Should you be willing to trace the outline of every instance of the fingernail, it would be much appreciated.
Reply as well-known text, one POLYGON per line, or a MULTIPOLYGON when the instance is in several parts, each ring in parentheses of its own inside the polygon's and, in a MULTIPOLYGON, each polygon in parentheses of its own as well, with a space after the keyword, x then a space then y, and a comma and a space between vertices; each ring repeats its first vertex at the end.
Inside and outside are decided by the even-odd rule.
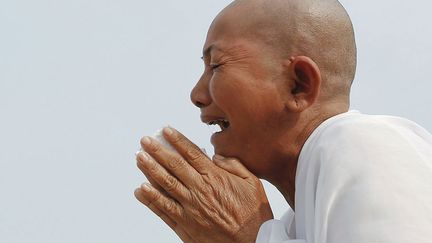
POLYGON ((142 144, 146 146, 149 146, 151 143, 151 139, 150 138, 146 136, 147 137, 143 137, 141 141, 142 144))
POLYGON ((214 157, 214 159, 220 160, 224 160, 226 158, 218 154, 215 154, 214 157))
POLYGON ((170 127, 168 126, 163 129, 166 135, 171 136, 174 132, 174 130, 170 127))
POLYGON ((147 192, 151 190, 149 183, 143 183, 141 186, 141 188, 142 190, 147 192))
POLYGON ((142 148, 140 149, 139 150, 135 152, 135 156, 136 156, 140 155, 138 154, 144 151, 143 150, 142 148))

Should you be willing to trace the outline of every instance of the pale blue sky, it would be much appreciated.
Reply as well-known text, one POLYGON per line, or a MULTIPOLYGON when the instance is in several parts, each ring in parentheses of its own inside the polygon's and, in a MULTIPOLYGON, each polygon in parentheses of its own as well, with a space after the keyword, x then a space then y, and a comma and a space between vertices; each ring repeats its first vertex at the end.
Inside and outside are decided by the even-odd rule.
MULTIPOLYGON (((209 141, 211 129, 200 123, 198 110, 189 102, 189 93, 202 71, 201 51, 208 26, 216 13, 231 1, 223 0, 176 1, 94 0, 54 1, 50 0, 0 0, 0 242, 13 243, 41 242, 45 243, 142 242, 178 242, 177 237, 153 214, 134 199, 133 191, 145 178, 136 170, 134 154, 143 135, 150 135, 162 126, 169 124, 179 129, 208 151, 212 151, 209 141)), ((352 17, 356 31, 359 51, 359 67, 352 94, 352 107, 366 113, 406 116, 432 131, 431 96, 432 54, 431 2, 424 0, 347 1, 343 1, 352 17)), ((280 217, 287 205, 278 193, 267 185, 275 215, 280 217)))

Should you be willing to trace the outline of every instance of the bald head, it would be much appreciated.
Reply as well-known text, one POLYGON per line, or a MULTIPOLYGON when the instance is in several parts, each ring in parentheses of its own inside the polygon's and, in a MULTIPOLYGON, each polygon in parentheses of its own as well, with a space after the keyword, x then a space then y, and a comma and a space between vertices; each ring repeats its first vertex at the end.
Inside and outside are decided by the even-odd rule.
POLYGON ((355 74, 356 64, 356 47, 353 28, 349 17, 342 5, 336 0, 237 0, 225 8, 215 19, 210 30, 216 25, 225 25, 231 27, 218 29, 232 29, 223 34, 229 35, 231 34, 240 35, 244 38, 249 38, 257 42, 261 42, 266 51, 271 52, 275 57, 286 58, 293 56, 308 56, 318 65, 323 80, 319 100, 326 101, 337 99, 349 102, 349 91, 355 74))

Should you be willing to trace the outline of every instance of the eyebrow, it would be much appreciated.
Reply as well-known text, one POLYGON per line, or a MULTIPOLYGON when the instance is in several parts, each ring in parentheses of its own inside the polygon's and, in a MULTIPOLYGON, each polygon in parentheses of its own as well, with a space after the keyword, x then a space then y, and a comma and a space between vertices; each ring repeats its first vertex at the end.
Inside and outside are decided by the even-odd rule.
POLYGON ((203 56, 200 58, 203 59, 208 56, 209 56, 212 50, 215 49, 220 50, 220 48, 214 44, 212 44, 206 48, 203 52, 203 56))

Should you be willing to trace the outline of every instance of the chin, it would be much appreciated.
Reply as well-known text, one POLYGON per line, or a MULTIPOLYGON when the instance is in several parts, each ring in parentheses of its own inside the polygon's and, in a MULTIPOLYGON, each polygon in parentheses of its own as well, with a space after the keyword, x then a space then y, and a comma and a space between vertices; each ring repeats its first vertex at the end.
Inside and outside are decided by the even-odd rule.
POLYGON ((226 151, 226 149, 224 149, 219 146, 213 146, 214 148, 214 153, 228 158, 231 157, 237 158, 238 157, 234 157, 236 156, 226 151))
POLYGON ((260 178, 262 177, 263 173, 262 174, 264 168, 261 168, 266 165, 262 163, 260 163, 260 159, 255 155, 247 151, 241 151, 237 149, 232 145, 223 146, 220 144, 216 144, 218 145, 213 145, 215 155, 216 154, 218 154, 227 158, 233 158, 237 159, 251 172, 256 176, 260 178), (241 153, 244 152, 245 154, 241 153))

